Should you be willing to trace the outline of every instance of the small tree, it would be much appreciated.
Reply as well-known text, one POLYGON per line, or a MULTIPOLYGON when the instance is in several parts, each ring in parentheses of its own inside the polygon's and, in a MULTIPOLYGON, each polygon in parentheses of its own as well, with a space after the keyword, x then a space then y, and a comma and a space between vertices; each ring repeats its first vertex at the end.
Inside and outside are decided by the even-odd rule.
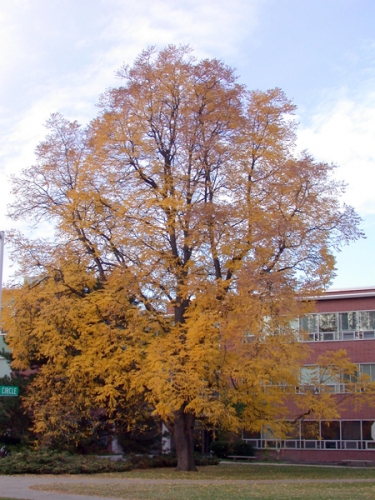
MULTIPOLYGON (((36 381, 64 379, 59 398, 78 404, 83 398, 115 414, 122 399, 123 415, 136 399, 144 402, 162 420, 175 439, 179 470, 194 470, 193 449, 194 422, 198 418, 234 429, 249 426, 272 425, 283 413, 285 393, 279 386, 298 385, 298 367, 303 357, 303 347, 290 327, 290 321, 309 307, 299 298, 318 293, 330 282, 335 265, 331 250, 359 237, 358 218, 352 208, 339 204, 343 186, 331 178, 333 166, 317 162, 307 153, 294 154, 295 124, 292 118, 295 107, 280 89, 249 91, 237 82, 233 70, 218 60, 195 61, 188 48, 170 46, 158 53, 151 49, 142 53, 131 68, 125 66, 119 73, 123 85, 102 95, 99 115, 86 130, 56 114, 48 122, 50 133, 37 149, 37 164, 14 179, 14 194, 18 197, 11 210, 12 217, 48 221, 57 227, 53 242, 31 242, 15 237, 14 243, 22 274, 38 277, 32 285, 17 291, 12 314, 6 319, 16 366, 27 366, 30 354, 44 363, 36 381), (73 380, 91 394, 80 393, 74 399, 68 387, 73 380)), ((67 416, 74 413, 74 407, 68 406, 67 416)), ((36 427, 42 418, 36 413, 36 427)))

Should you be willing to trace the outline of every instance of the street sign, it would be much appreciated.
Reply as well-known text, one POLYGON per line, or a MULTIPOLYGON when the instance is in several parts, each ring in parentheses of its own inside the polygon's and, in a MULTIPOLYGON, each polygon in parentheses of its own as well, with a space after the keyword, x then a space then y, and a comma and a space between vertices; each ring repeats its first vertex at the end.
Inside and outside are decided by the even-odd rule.
POLYGON ((19 392, 19 388, 16 386, 0 386, 0 396, 18 396, 19 392))

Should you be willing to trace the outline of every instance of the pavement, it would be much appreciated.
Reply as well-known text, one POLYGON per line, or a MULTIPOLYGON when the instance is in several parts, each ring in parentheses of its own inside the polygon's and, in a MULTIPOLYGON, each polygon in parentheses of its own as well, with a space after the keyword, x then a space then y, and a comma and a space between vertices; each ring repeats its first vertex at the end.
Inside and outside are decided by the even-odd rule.
POLYGON ((375 479, 343 479, 287 480, 283 479, 277 480, 226 480, 162 479, 147 479, 131 478, 127 479, 85 476, 26 475, 22 476, 0 476, 0 496, 25 500, 119 500, 119 498, 98 496, 91 496, 49 492, 33 490, 32 487, 38 485, 44 485, 60 483, 81 484, 112 484, 163 484, 167 485, 174 484, 236 484, 240 485, 249 484, 280 484, 327 483, 374 483, 375 479))
MULTIPOLYGON (((31 475, 17 476, 0 476, 0 493, 1 497, 6 497, 25 500, 103 500, 103 496, 88 496, 48 492, 30 489, 32 486, 62 483, 90 483, 99 482, 94 478, 73 477, 67 476, 45 476, 41 475, 35 476, 31 475)), ((105 500, 120 500, 117 498, 109 497, 105 500)), ((99 479, 101 484, 107 481, 104 479, 99 479)))

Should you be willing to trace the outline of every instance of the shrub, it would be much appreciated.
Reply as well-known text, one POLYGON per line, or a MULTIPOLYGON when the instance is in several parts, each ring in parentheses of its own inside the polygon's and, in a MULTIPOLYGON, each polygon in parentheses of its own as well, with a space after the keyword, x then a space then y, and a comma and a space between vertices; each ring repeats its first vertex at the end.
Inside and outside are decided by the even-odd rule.
POLYGON ((216 440, 218 441, 213 441, 210 446, 210 451, 216 456, 220 458, 225 458, 229 455, 231 454, 230 451, 230 445, 228 441, 220 440, 216 440))
POLYGON ((169 467, 175 467, 177 464, 177 459, 175 455, 157 455, 153 456, 145 455, 136 455, 129 458, 128 460, 133 466, 133 468, 140 469, 154 468, 169 467))
MULTIPOLYGON (((0 459, 0 475, 27 474, 90 474, 106 472, 123 472, 135 469, 160 468, 163 467, 176 467, 177 463, 177 458, 172 455, 164 455, 150 456, 146 455, 132 456, 126 460, 120 460, 114 461, 110 459, 91 456, 74 455, 67 452, 58 452, 44 449, 36 451, 26 451, 15 453, 0 459)), ((197 465, 217 465, 219 461, 211 457, 202 457, 198 456, 196 460, 197 465)))
POLYGON ((102 472, 114 472, 127 471, 133 468, 131 464, 122 460, 118 461, 113 461, 109 459, 104 459, 91 456, 72 455, 67 452, 55 452, 47 450, 41 450, 37 451, 29 451, 17 453, 13 453, 5 458, 0 459, 0 475, 3 474, 90 474, 102 472))
POLYGON ((238 440, 231 445, 232 450, 231 454, 235 455, 246 456, 254 456, 254 449, 252 445, 242 440, 238 440))
POLYGON ((141 422, 139 422, 136 428, 132 428, 130 431, 126 431, 119 429, 119 425, 116 426, 117 432, 116 436, 120 445, 125 453, 129 454, 134 453, 134 454, 159 453, 161 441, 161 425, 154 418, 149 416, 144 418, 141 422))
POLYGON ((249 444, 242 440, 238 440, 231 442, 224 440, 219 440, 211 443, 210 449, 212 453, 216 456, 220 458, 225 458, 231 455, 248 456, 254 456, 254 448, 249 444))

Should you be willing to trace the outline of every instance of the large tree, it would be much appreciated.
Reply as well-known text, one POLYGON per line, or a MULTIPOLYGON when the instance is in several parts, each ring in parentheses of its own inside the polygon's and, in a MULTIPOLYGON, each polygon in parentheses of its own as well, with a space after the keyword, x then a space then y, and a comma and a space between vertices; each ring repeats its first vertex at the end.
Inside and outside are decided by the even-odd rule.
POLYGON ((41 361, 40 376, 66 386, 66 381, 81 377, 83 386, 90 387, 88 399, 114 413, 139 400, 163 421, 175 439, 179 469, 193 470, 193 435, 195 419, 238 429, 245 425, 256 430, 265 424, 276 426, 282 413, 286 385, 297 385, 298 365, 303 359, 303 349, 289 323, 308 308, 305 298, 320 292, 330 281, 334 268, 333 250, 360 236, 356 212, 339 202, 344 186, 332 178, 333 166, 315 161, 307 152, 296 154, 294 147, 296 125, 292 117, 295 107, 280 89, 250 91, 238 83, 232 69, 216 59, 196 61, 185 47, 170 46, 158 53, 152 49, 143 52, 131 67, 124 67, 119 73, 123 85, 102 95, 98 117, 84 130, 57 114, 48 121, 49 135, 37 148, 37 163, 13 180, 16 201, 11 209, 12 217, 51 222, 57 230, 52 240, 34 242, 14 237, 21 273, 35 279, 17 291, 7 325, 16 366, 26 367, 30 353, 41 361))

